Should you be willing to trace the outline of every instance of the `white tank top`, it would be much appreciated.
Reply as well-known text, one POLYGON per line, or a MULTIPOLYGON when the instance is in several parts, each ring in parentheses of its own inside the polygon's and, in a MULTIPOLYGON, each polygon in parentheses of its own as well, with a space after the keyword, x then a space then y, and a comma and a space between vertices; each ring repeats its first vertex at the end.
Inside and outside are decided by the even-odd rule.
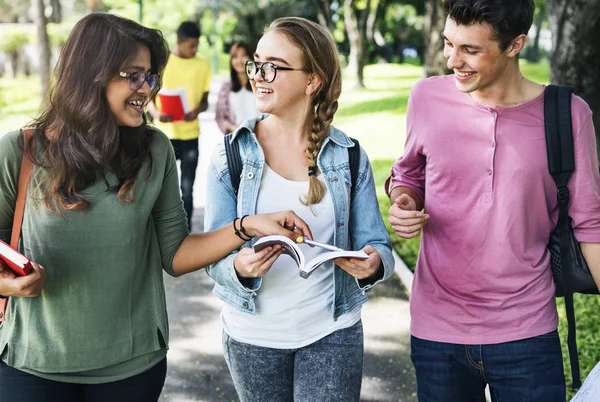
MULTIPOLYGON (((315 270, 308 279, 301 278, 295 264, 289 256, 283 254, 275 262, 265 276, 255 298, 256 308, 256 315, 245 313, 227 304, 221 315, 224 330, 229 336, 238 341, 258 346, 283 349, 293 349, 307 346, 339 329, 350 327, 360 320, 360 306, 350 312, 339 317, 337 321, 333 321, 334 281, 334 266, 332 262, 325 263, 315 270)), ((315 240, 333 245, 334 223, 335 219, 331 196, 328 191, 319 204, 308 207, 299 202, 308 192, 308 180, 301 182, 287 180, 265 165, 257 202, 257 214, 291 209, 309 224, 315 240)), ((307 261, 326 250, 300 244, 307 261)))

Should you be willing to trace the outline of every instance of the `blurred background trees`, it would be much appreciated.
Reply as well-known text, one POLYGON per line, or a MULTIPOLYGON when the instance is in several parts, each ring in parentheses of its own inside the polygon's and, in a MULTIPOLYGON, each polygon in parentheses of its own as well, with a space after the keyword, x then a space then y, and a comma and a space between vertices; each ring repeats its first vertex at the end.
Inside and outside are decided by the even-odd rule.
MULTIPOLYGON (((188 19, 200 22, 202 27, 201 54, 212 59, 214 68, 227 68, 225 54, 234 41, 243 40, 254 45, 270 21, 283 16, 301 16, 318 22, 331 31, 338 44, 347 73, 354 76, 357 88, 368 86, 363 73, 365 66, 376 63, 409 63, 423 66, 423 75, 428 76, 448 73, 442 54, 444 17, 441 0, 172 0, 168 1, 156 0, 0 0, 0 76, 8 70, 14 75, 19 71, 28 74, 33 71, 41 73, 41 83, 45 86, 47 76, 70 29, 76 20, 87 13, 96 11, 113 12, 162 30, 171 45, 175 43, 174 31, 181 22, 188 19)), ((552 82, 573 85, 576 92, 584 97, 595 112, 596 123, 600 123, 600 75, 591 72, 600 60, 600 47, 595 44, 600 26, 600 0, 535 0, 536 11, 528 45, 521 57, 532 62, 550 60, 552 82)))

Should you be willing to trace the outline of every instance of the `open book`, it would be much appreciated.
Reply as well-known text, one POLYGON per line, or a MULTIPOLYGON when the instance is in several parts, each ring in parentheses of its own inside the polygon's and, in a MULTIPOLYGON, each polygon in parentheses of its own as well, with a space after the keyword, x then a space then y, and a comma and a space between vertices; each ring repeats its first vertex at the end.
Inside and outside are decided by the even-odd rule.
POLYGON ((600 401, 600 363, 597 363, 593 369, 587 376, 584 382, 581 387, 577 393, 571 401, 572 402, 595 402, 600 401))
POLYGON ((336 248, 334 251, 325 251, 312 259, 307 261, 300 247, 290 239, 284 236, 278 235, 272 235, 260 238, 254 245, 255 252, 269 246, 280 244, 283 246, 284 252, 292 258, 298 267, 302 278, 307 278, 322 264, 327 261, 340 257, 350 257, 363 259, 367 259, 368 255, 362 251, 350 251, 336 248))
POLYGON ((183 120, 185 116, 190 110, 187 101, 186 92, 185 88, 178 88, 180 89, 170 90, 161 89, 157 95, 160 100, 160 108, 161 112, 172 116, 172 121, 176 121, 183 120))

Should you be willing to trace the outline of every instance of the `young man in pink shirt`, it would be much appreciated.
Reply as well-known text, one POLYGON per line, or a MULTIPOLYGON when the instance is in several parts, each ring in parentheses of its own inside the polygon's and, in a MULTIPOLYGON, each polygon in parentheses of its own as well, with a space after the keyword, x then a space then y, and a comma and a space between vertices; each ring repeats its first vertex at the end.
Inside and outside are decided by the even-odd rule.
MULTIPOLYGON (((523 78, 518 65, 518 55, 523 50, 534 13, 533 0, 444 0, 444 7, 448 16, 444 31, 446 64, 455 74, 422 80, 412 89, 407 114, 407 138, 404 156, 394 164, 388 190, 391 199, 390 222, 398 236, 410 239, 422 231, 421 245, 411 296, 411 357, 416 370, 419 402, 484 401, 484 387, 489 384, 493 400, 499 402, 565 402, 565 386, 550 261, 546 246, 558 219, 557 188, 548 170, 544 129, 543 100, 544 86, 523 78)), ((572 115, 576 169, 569 182, 571 198, 569 210, 576 236, 596 281, 600 284, 600 183, 594 130, 590 108, 580 97, 572 96, 572 115)))

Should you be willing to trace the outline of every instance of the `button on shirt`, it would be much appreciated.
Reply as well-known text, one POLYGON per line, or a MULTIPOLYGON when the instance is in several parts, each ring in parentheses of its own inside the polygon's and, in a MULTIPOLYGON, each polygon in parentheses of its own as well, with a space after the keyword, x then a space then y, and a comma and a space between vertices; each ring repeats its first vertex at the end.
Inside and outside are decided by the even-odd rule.
MULTIPOLYGON (((522 339, 546 333, 558 327, 554 296, 554 286, 549 266, 550 258, 546 245, 558 219, 556 187, 548 171, 543 116, 543 93, 531 101, 509 108, 490 108, 477 103, 469 95, 456 90, 453 75, 422 80, 412 89, 407 114, 407 139, 404 156, 397 161, 393 168, 391 187, 408 186, 421 196, 430 219, 424 229, 411 297, 411 331, 414 336, 433 341, 467 344, 489 344, 522 339)), ((573 220, 575 237, 581 242, 600 242, 600 197, 598 167, 591 111, 584 101, 574 95, 572 106, 576 169, 569 183, 571 198, 569 213, 573 220)))

